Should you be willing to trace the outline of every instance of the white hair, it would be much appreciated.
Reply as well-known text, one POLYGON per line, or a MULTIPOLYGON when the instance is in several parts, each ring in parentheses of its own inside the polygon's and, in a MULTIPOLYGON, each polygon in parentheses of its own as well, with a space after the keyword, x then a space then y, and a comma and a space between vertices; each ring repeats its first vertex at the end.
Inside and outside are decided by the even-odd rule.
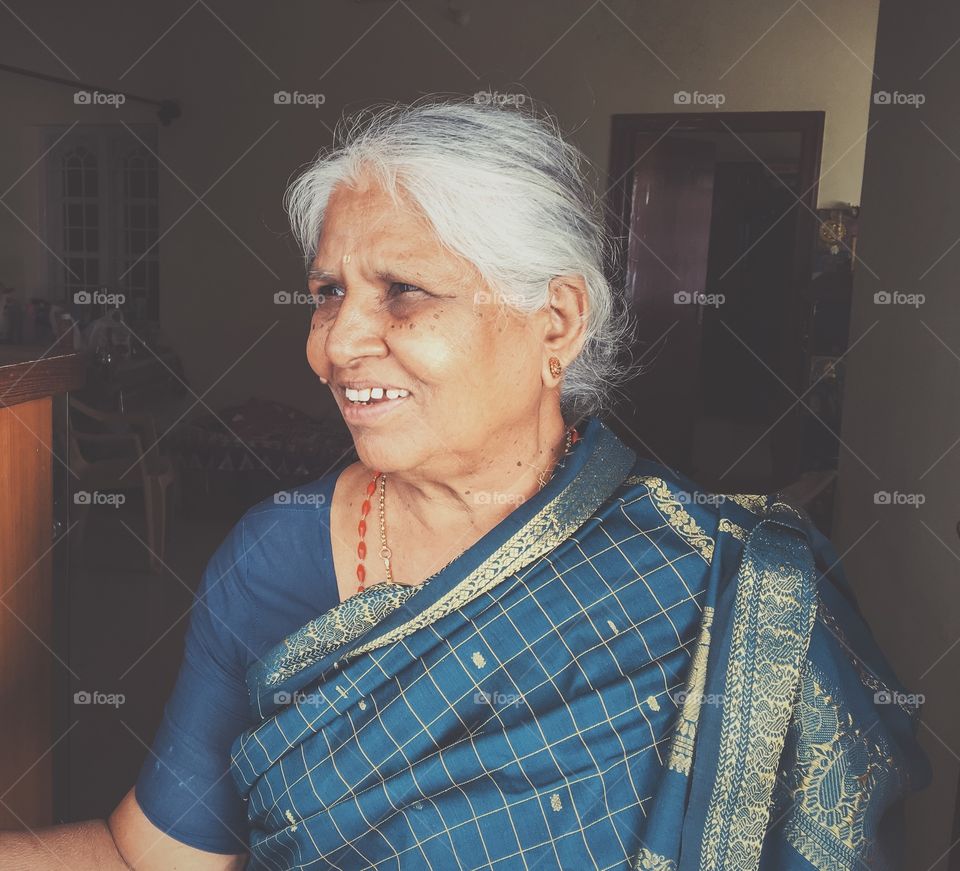
POLYGON ((619 360, 632 327, 603 272, 612 254, 596 202, 582 173, 583 155, 563 138, 554 118, 461 100, 431 99, 411 104, 370 108, 338 124, 333 147, 321 154, 289 187, 285 201, 293 230, 310 263, 316 255, 327 201, 338 183, 354 184, 368 173, 397 200, 401 192, 428 220, 441 244, 472 264, 503 303, 529 313, 548 304, 550 279, 560 276, 581 276, 585 283, 589 304, 583 349, 566 367, 560 394, 565 415, 574 418, 600 410, 627 370, 619 360))

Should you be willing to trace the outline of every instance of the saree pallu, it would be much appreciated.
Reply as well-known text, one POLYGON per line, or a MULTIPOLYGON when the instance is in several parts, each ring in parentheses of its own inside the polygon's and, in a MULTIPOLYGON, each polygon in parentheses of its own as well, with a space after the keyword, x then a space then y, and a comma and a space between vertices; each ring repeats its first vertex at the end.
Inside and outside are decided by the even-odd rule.
POLYGON ((304 625, 251 668, 247 677, 256 724, 237 738, 232 749, 232 776, 249 806, 251 868, 618 869, 880 868, 890 852, 881 837, 900 797, 929 776, 914 736, 918 706, 894 678, 849 599, 833 549, 802 514, 769 496, 714 496, 634 455, 597 419, 590 418, 583 437, 547 485, 451 564, 421 586, 376 585, 304 625))

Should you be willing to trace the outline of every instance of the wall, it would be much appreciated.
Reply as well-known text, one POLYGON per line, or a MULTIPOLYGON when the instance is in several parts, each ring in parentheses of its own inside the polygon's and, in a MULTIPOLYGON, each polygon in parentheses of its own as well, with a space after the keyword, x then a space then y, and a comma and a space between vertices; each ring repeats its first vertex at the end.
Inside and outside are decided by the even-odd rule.
MULTIPOLYGON (((193 388, 213 407, 252 395, 272 397, 314 412, 328 407, 301 354, 308 315, 272 303, 274 292, 302 287, 302 262, 287 235, 280 199, 290 175, 328 142, 340 112, 383 100, 407 100, 426 93, 525 92, 550 105, 595 166, 603 190, 611 113, 677 111, 676 91, 722 94, 728 111, 821 109, 827 111, 820 202, 858 202, 877 0, 856 4, 800 3, 781 15, 760 0, 741 0, 733 4, 651 2, 641 5, 615 0, 592 5, 568 0, 461 2, 468 24, 459 25, 441 0, 391 5, 387 2, 288 2, 281 13, 263 3, 195 4, 185 12, 143 0, 87 6, 42 0, 13 14, 0 8, 0 51, 6 63, 180 101, 184 116, 159 134, 164 168, 161 186, 161 321, 183 357, 193 388), (274 105, 276 90, 325 94, 323 107, 274 105)), ((12 181, 29 169, 39 154, 31 126, 76 121, 103 123, 150 121, 153 110, 129 102, 120 110, 74 106, 70 90, 1 74, 0 107, 9 123, 0 139, 0 179, 12 181)), ((40 244, 7 210, 0 209, 0 280, 32 293, 44 287, 40 244)), ((37 168, 32 169, 5 200, 30 228, 36 228, 37 168)))
MULTIPOLYGON (((945 0, 930 2, 922 16, 904 5, 885 0, 881 5, 876 58, 877 90, 922 95, 923 104, 874 105, 871 112, 864 179, 860 258, 856 273, 842 436, 848 448, 842 456, 836 543, 872 628, 910 689, 927 697, 921 736, 936 775, 932 786, 909 804, 911 844, 907 868, 930 868, 950 846, 960 750, 960 709, 956 689, 960 655, 960 617, 957 483, 960 473, 960 308, 957 304, 956 274, 960 266, 958 186, 960 182, 960 118, 956 111, 956 83, 960 74, 960 49, 949 50, 960 31, 960 7, 945 0), (919 496, 907 504, 874 504, 878 490, 919 496), (903 295, 904 303, 875 304, 876 292, 924 295, 924 302, 903 295)), ((948 859, 935 866, 945 871, 948 859)))

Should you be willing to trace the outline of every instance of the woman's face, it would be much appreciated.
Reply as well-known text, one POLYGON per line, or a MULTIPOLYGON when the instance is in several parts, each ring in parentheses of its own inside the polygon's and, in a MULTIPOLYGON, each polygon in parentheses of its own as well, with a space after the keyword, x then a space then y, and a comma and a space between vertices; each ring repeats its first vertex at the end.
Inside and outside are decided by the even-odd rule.
POLYGON ((484 457, 511 447, 538 421, 546 393, 542 376, 544 315, 523 315, 498 303, 473 266, 441 246, 425 219, 405 204, 397 205, 377 184, 368 182, 357 188, 339 185, 328 202, 318 252, 309 274, 309 288, 317 300, 306 351, 312 370, 327 380, 352 435, 362 462, 383 471, 417 470, 456 474, 467 468, 482 468, 484 457), (366 402, 352 401, 356 389, 362 399, 371 391, 366 402))

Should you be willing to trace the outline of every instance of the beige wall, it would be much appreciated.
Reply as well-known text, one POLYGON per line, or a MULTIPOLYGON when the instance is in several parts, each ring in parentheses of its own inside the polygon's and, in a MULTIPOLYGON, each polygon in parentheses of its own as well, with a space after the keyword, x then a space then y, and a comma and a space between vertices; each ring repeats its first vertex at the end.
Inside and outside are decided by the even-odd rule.
MULTIPOLYGON (((885 0, 881 6, 876 65, 878 89, 923 94, 926 101, 920 109, 903 106, 873 106, 865 169, 860 254, 863 260, 856 273, 853 314, 842 436, 849 447, 842 458, 836 542, 879 643, 887 650, 908 687, 927 696, 921 737, 934 766, 934 784, 909 805, 911 841, 909 868, 928 869, 949 847, 960 752, 960 708, 956 689, 960 658, 960 544, 956 531, 960 469, 960 314, 956 285, 960 247, 951 248, 960 233, 960 118, 956 111, 956 83, 960 74, 960 46, 934 65, 960 33, 960 7, 946 0, 934 0, 922 17, 906 6, 885 0), (922 494, 926 501, 919 507, 873 504, 874 493, 880 490, 922 494), (920 306, 873 304, 875 292, 895 290, 927 297, 920 306)), ((935 867, 946 869, 947 858, 935 867)))
MULTIPOLYGON (((179 11, 155 2, 102 3, 94 14, 69 4, 41 0, 24 13, 24 22, 82 79, 182 101, 183 117, 160 133, 160 153, 171 171, 162 173, 161 224, 170 228, 161 247, 161 323, 183 356, 193 386, 200 394, 232 367, 206 398, 213 406, 252 395, 271 396, 316 412, 324 401, 303 361, 306 313, 271 304, 275 291, 301 287, 301 261, 285 233, 280 197, 290 175, 331 139, 329 129, 345 107, 356 108, 377 100, 406 100, 430 92, 472 93, 479 89, 523 90, 552 106, 576 141, 605 175, 611 113, 676 111, 672 95, 679 90, 725 94, 724 110, 826 110, 821 202, 858 202, 877 0, 853 4, 800 4, 782 18, 762 0, 733 3, 589 3, 560 0, 461 2, 471 19, 466 27, 455 23, 440 0, 410 4, 411 10, 379 2, 287 3, 281 8, 247 2, 223 5, 220 23, 200 4, 177 23, 179 11), (326 94, 323 108, 275 106, 272 97, 277 89, 326 94), (200 204, 182 218, 194 199, 172 172, 199 194, 227 171, 206 199, 216 218, 200 204)), ((4 75, 0 79, 3 116, 13 122, 0 137, 0 179, 16 179, 38 155, 29 126, 92 119, 101 123, 151 120, 152 110, 129 103, 121 110, 78 110, 65 89, 4 75)), ((32 292, 44 287, 38 243, 4 210, 0 209, 0 279, 32 292)), ((68 76, 62 64, 2 9, 0 51, 6 62, 68 76)), ((35 229, 36 169, 11 192, 8 203, 35 229)))

